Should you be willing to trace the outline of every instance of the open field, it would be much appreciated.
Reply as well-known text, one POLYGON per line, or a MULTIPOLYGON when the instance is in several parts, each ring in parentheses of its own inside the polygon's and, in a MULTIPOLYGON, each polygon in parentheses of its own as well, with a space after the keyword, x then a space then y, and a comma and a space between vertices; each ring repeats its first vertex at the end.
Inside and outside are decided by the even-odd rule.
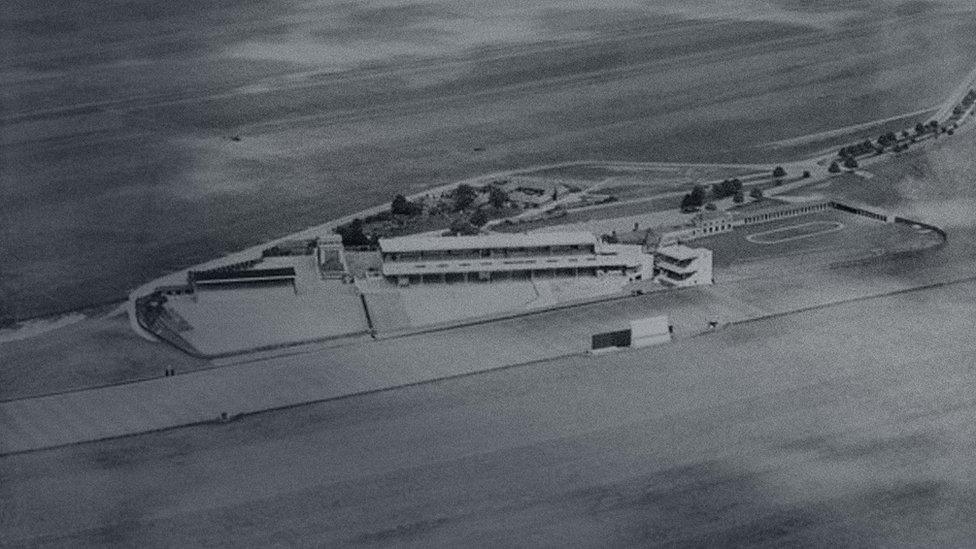
POLYGON ((972 367, 975 284, 968 283, 755 322, 665 347, 593 358, 577 357, 253 416, 223 425, 208 425, 0 458, 0 543, 16 545, 202 545, 207 543, 406 546, 515 545, 546 542, 558 545, 815 545, 848 546, 907 545, 962 546, 976 537, 972 395, 976 385, 972 367))
POLYGON ((563 215, 556 216, 510 224, 498 224, 491 229, 498 232, 527 232, 545 228, 557 228, 561 226, 577 225, 590 222, 605 220, 609 223, 618 218, 641 216, 645 216, 649 219, 656 218, 653 214, 673 210, 677 213, 681 200, 681 196, 665 196, 665 197, 621 203, 610 203, 603 205, 569 210, 563 215))
MULTIPOLYGON (((251 416, 226 424, 200 426, 0 458, 0 545, 195 545, 220 542, 242 545, 307 544, 414 545, 697 545, 964 546, 976 536, 976 499, 973 416, 976 283, 968 282, 755 321, 663 347, 593 358, 575 357, 251 416)), ((885 280, 917 285, 948 276, 972 276, 976 255, 973 213, 974 132, 872 167, 872 184, 889 185, 895 197, 886 207, 947 228, 949 244, 928 252, 830 271, 869 290, 885 280)), ((640 298, 631 304, 687 298, 718 308, 737 301, 770 308, 791 294, 770 291, 769 280, 755 279, 734 286, 726 285, 640 298)), ((28 340, 0 346, 4 366, 12 345, 57 376, 75 340, 65 336, 92 327, 85 321, 51 332, 47 350, 28 340)), ((588 318, 570 314, 545 323, 548 330, 571 330, 588 318)), ((411 359, 398 354, 390 363, 426 366, 429 354, 419 347, 411 359)), ((811 284, 808 294, 839 295, 839 284, 811 284)))
POLYGON ((206 367, 209 363, 203 360, 195 359, 168 345, 154 344, 142 339, 134 333, 124 315, 110 318, 100 317, 90 318, 37 337, 0 344, 0 400, 5 400, 131 381, 162 376, 164 368, 174 368, 181 373, 206 367))
POLYGON ((932 145, 924 149, 901 154, 866 169, 873 177, 865 178, 850 174, 840 175, 820 184, 790 192, 787 196, 812 198, 831 196, 879 206, 900 215, 929 222, 948 229, 968 228, 973 225, 976 206, 976 134, 970 130, 965 133, 932 145))
POLYGON ((759 145, 929 108, 957 85, 953 78, 976 62, 976 19, 969 1, 928 2, 881 0, 855 7, 842 3, 701 0, 675 7, 673 2, 516 2, 346 3, 255 0, 198 4, 108 1, 66 8, 53 2, 7 1, 0 36, 0 224, 0 318, 21 318, 119 298, 139 283, 171 271, 417 190, 481 173, 562 160, 773 161, 759 145))
POLYGON ((558 179, 582 180, 594 183, 614 178, 630 178, 641 180, 664 182, 687 185, 697 182, 715 180, 731 177, 741 177, 756 171, 747 167, 689 166, 673 166, 669 165, 651 166, 607 166, 596 164, 577 165, 531 171, 526 173, 533 176, 558 179))
MULTIPOLYGON (((956 265, 964 271, 967 265, 976 265, 976 255, 966 242, 976 242, 973 213, 976 209, 976 187, 972 183, 976 168, 976 132, 968 132, 892 158, 869 168, 877 176, 869 179, 848 175, 790 193, 795 198, 822 198, 826 193, 847 200, 880 206, 890 211, 939 225, 949 231, 949 244, 941 249, 924 255, 926 261, 910 257, 895 260, 872 262, 849 275, 868 284, 878 272, 887 277, 903 279, 906 271, 925 263, 940 268, 956 265)), ((172 365, 182 372, 207 366, 208 362, 192 360, 169 346, 148 343, 132 333, 123 319, 91 318, 47 333, 42 337, 0 344, 0 400, 159 376, 162 368, 172 365)), ((744 293, 741 301, 755 303, 770 298, 767 278, 778 273, 763 269, 754 273, 756 290, 744 293)), ((923 284, 933 276, 927 273, 912 279, 911 284, 923 284)))

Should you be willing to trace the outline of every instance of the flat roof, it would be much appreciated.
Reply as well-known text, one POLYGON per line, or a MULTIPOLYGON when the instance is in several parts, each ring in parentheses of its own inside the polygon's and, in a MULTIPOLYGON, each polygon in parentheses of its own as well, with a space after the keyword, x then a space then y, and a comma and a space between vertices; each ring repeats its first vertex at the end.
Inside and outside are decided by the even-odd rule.
POLYGON ((680 244, 675 244, 658 248, 657 253, 679 260, 694 259, 699 255, 696 250, 680 244))
POLYGON ((580 231, 576 232, 505 233, 496 233, 485 235, 468 236, 428 237, 413 236, 379 239, 380 250, 384 252, 400 252, 483 249, 494 248, 517 248, 590 244, 597 244, 596 236, 589 232, 580 231))
POLYGON ((296 274, 294 267, 283 267, 279 268, 273 268, 242 270, 228 270, 194 271, 189 271, 189 278, 197 282, 216 281, 245 280, 271 278, 294 278, 296 274))

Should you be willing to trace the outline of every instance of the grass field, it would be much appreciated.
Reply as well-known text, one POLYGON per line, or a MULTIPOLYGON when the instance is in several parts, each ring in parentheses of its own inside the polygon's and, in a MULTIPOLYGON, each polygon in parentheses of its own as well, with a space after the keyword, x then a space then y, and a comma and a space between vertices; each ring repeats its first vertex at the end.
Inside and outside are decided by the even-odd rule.
POLYGON ((695 339, 633 353, 565 359, 257 415, 226 424, 212 424, 0 458, 0 543, 16 545, 298 545, 445 546, 549 544, 563 546, 966 546, 976 534, 973 440, 973 309, 976 287, 970 283, 754 322, 695 339))
POLYGON ((417 190, 477 174, 548 162, 581 159, 771 161, 755 146, 931 107, 955 85, 954 75, 976 62, 976 19, 970 2, 877 1, 853 8, 850 4, 705 0, 674 6, 672 2, 515 2, 349 3, 254 0, 205 4, 112 1, 68 6, 17 0, 5 3, 0 36, 0 235, 0 317, 20 318, 122 297, 129 288, 161 274, 417 190))
POLYGON ((180 372, 192 371, 209 366, 207 361, 193 358, 170 346, 151 343, 142 339, 133 332, 125 315, 111 318, 90 318, 41 336, 23 340, 3 343, 0 348, 0 401, 118 383, 162 376, 165 368, 173 368, 180 372))
MULTIPOLYGON (((755 321, 666 346, 599 357, 575 357, 262 414, 223 424, 212 424, 0 458, 0 545, 317 545, 432 546, 505 545, 832 546, 968 546, 975 537, 973 368, 976 285, 968 282, 755 321)), ((843 197, 848 192, 948 229, 949 244, 930 253, 845 270, 845 276, 865 285, 881 276, 923 285, 945 267, 970 277, 975 263, 976 133, 970 133, 871 167, 875 179, 834 179, 832 191, 843 197)), ((162 348, 140 341, 120 319, 115 325, 80 323, 57 330, 42 342, 30 340, 0 345, 0 365, 18 364, 19 384, 87 382, 95 375, 115 376, 104 367, 123 342, 146 350, 143 367, 158 367, 162 348), (78 374, 86 364, 98 366, 93 373, 78 374)), ((747 303, 777 302, 768 280, 755 280, 738 296, 747 303)), ((573 329, 581 321, 572 314, 555 316, 554 328, 573 329)), ((693 299, 694 292, 673 292, 671 299, 693 299)), ((403 360, 426 360, 422 351, 403 360)))
POLYGON ((887 224, 851 214, 830 210, 736 229, 732 232, 695 240, 692 245, 705 247, 713 251, 713 259, 716 269, 732 267, 770 260, 789 263, 800 266, 811 260, 821 263, 827 263, 865 254, 900 251, 913 247, 924 247, 933 245, 939 242, 938 236, 920 231, 901 224, 887 224))

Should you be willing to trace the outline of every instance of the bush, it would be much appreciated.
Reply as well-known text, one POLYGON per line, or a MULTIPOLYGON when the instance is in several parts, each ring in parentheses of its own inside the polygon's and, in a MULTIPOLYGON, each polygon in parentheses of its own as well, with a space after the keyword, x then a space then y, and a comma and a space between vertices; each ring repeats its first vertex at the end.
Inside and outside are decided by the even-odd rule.
POLYGON ((762 190, 758 187, 753 187, 750 191, 750 196, 754 199, 758 200, 763 198, 763 194, 762 190))
POLYGON ((413 216, 418 215, 424 210, 421 204, 411 202, 402 195, 398 194, 394 198, 391 204, 390 212, 395 215, 413 216))
POLYGON ((494 208, 499 209, 503 208, 508 201, 509 200, 508 195, 504 190, 496 186, 491 186, 489 193, 489 202, 494 208))
POLYGON ((691 211, 702 206, 705 201, 707 194, 703 186, 695 185, 690 193, 684 196, 681 203, 681 209, 684 211, 691 211))
POLYGON ((773 171, 773 177, 777 178, 781 178, 786 176, 787 174, 785 170, 782 166, 777 166, 773 171))
POLYGON ((454 190, 454 202, 456 211, 461 211, 470 207, 473 203, 477 196, 477 192, 474 188, 467 184, 461 184, 454 190))
POLYGON ((840 173, 841 171, 840 165, 835 161, 833 161, 830 165, 828 169, 829 174, 830 173, 840 173))
POLYGON ((858 168, 859 165, 856 159, 852 158, 847 158, 844 162, 844 167, 850 169, 854 169, 858 168))
POLYGON ((334 231, 339 234, 342 240, 343 246, 365 246, 371 243, 370 238, 363 232, 363 223, 361 219, 357 218, 347 224, 337 227, 334 231))
POLYGON ((740 189, 733 197, 733 202, 737 204, 740 204, 744 202, 745 196, 744 198, 744 194, 740 189))
POLYGON ((470 221, 471 224, 477 227, 480 227, 486 224, 488 220, 487 216, 483 210, 478 210, 471 216, 470 221))
POLYGON ((802 176, 805 180, 806 179, 811 177, 811 174, 809 170, 804 170, 802 176))
POLYGON ((735 178, 736 179, 729 179, 725 180, 720 183, 712 185, 711 190, 713 198, 720 199, 731 196, 742 190, 743 185, 739 179, 735 178))
POLYGON ((449 231, 453 234, 458 235, 475 235, 479 233, 479 229, 470 222, 463 219, 457 219, 451 223, 449 231))

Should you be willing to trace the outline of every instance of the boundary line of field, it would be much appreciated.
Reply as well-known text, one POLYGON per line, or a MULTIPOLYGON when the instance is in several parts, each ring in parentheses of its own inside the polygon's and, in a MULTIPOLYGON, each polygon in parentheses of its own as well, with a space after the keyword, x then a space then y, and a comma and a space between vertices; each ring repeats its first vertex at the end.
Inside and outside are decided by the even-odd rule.
POLYGON ((795 240, 813 237, 835 232, 845 229, 846 225, 840 222, 816 221, 810 221, 810 222, 754 233, 748 235, 744 238, 751 243, 759 245, 772 245, 795 240), (770 241, 758 240, 758 238, 764 235, 777 233, 812 225, 822 225, 824 224, 831 225, 831 227, 817 232, 782 238, 770 241))

